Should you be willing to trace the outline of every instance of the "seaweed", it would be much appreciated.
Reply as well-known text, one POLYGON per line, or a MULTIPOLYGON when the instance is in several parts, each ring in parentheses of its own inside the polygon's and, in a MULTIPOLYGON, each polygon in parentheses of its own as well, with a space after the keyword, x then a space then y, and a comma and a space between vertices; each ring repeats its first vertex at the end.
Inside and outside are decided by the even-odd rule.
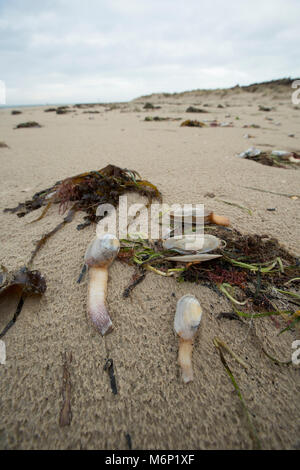
POLYGON ((18 294, 19 299, 17 307, 13 317, 4 328, 0 334, 1 339, 13 325, 16 321, 22 309, 27 296, 34 295, 41 295, 45 293, 47 287, 45 279, 38 270, 32 271, 25 267, 23 267, 17 271, 9 273, 7 269, 3 266, 1 266, 0 277, 0 296, 10 295, 14 292, 18 294))
POLYGON ((182 119, 180 118, 162 117, 158 116, 153 116, 155 117, 150 116, 146 116, 144 120, 144 121, 148 122, 157 121, 157 122, 164 121, 178 121, 182 119))
POLYGON ((0 148, 9 148, 9 146, 4 142, 0 142, 0 148))
POLYGON ((186 110, 185 112, 190 113, 206 113, 209 111, 203 110, 203 109, 192 106, 189 106, 186 110))
POLYGON ((201 127, 199 128, 205 127, 205 124, 202 122, 195 120, 185 120, 185 121, 181 123, 180 127, 201 127))
POLYGON ((180 282, 189 282, 204 285, 220 293, 230 300, 234 312, 233 317, 260 318, 278 316, 290 325, 286 330, 297 326, 299 319, 294 306, 299 309, 300 299, 299 294, 282 287, 296 283, 300 273, 300 261, 284 249, 275 238, 265 235, 244 235, 234 229, 220 226, 208 226, 205 230, 213 230, 214 235, 226 242, 226 246, 217 251, 223 256, 203 263, 195 262, 184 263, 174 266, 174 262, 166 259, 170 256, 170 251, 164 250, 161 241, 154 243, 147 240, 138 239, 134 240, 121 240, 119 259, 131 265, 137 266, 165 277, 174 276, 180 282), (245 312, 238 310, 238 306, 244 306, 245 312), (275 306, 278 301, 280 309, 275 306))
POLYGON ((18 217, 23 217, 36 210, 43 207, 42 214, 33 222, 36 222, 45 216, 52 204, 59 204, 59 212, 63 213, 72 205, 67 215, 61 223, 39 240, 30 260, 30 264, 38 251, 44 245, 47 240, 67 223, 71 222, 76 212, 85 212, 84 223, 78 225, 76 229, 80 230, 103 219, 105 216, 97 216, 97 209, 99 205, 109 203, 115 207, 118 207, 119 197, 128 191, 135 192, 148 198, 149 204, 155 198, 161 201, 162 196, 157 187, 148 181, 141 179, 140 175, 134 170, 123 169, 110 164, 100 170, 87 172, 59 181, 52 186, 33 195, 32 199, 19 204, 13 208, 6 208, 3 212, 16 213, 18 217))
POLYGON ((295 152, 291 152, 290 156, 285 156, 274 154, 274 152, 261 152, 256 156, 246 155, 244 158, 260 163, 267 166, 273 166, 286 169, 289 168, 299 168, 300 160, 300 155, 295 152))
POLYGON ((132 277, 132 279, 128 287, 124 289, 123 296, 124 298, 128 298, 133 289, 145 279, 146 275, 146 273, 142 270, 139 271, 141 272, 135 272, 132 277))
POLYGON ((143 109, 150 109, 154 110, 157 109, 161 109, 161 106, 154 106, 152 103, 148 102, 143 106, 143 109))
POLYGON ((114 373, 114 369, 113 360, 109 358, 109 359, 106 360, 103 370, 108 372, 110 379, 111 389, 113 394, 116 395, 118 392, 117 388, 115 375, 114 373))
POLYGON ((12 110, 11 113, 11 115, 18 115, 22 114, 22 111, 16 110, 12 110))
POLYGON ((34 121, 28 121, 30 122, 21 123, 16 126, 15 129, 26 128, 41 128, 42 126, 38 123, 34 121))
POLYGON ((247 421, 251 438, 252 438, 255 449, 260 449, 261 445, 255 426, 254 426, 250 417, 250 413, 247 406, 242 394, 239 386, 227 362, 223 353, 222 349, 224 349, 232 355, 236 361, 240 363, 243 367, 247 367, 240 358, 231 351, 226 344, 217 338, 214 338, 213 342, 217 350, 218 350, 221 362, 234 387, 243 408, 247 421))

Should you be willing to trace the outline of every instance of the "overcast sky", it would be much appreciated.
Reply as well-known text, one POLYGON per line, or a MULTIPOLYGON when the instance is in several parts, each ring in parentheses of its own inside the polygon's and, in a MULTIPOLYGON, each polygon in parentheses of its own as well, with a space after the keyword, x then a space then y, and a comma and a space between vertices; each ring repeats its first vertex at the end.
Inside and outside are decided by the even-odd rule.
POLYGON ((0 0, 0 80, 5 80, 7 93, 7 104, 40 104, 47 103, 123 101, 154 92, 172 92, 203 88, 227 87, 290 76, 300 77, 300 0, 77 0, 0 0))

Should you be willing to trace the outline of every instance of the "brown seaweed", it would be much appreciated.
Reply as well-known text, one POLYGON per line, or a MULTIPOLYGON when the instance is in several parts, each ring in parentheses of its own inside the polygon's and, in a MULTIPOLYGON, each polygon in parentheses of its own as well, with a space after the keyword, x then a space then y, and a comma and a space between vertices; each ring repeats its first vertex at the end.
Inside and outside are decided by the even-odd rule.
POLYGON ((146 274, 142 269, 141 272, 135 272, 132 277, 132 279, 128 287, 124 289, 123 296, 124 298, 128 298, 130 295, 133 289, 145 279, 146 275, 146 274))
POLYGON ((300 155, 295 152, 291 152, 290 157, 286 157, 272 154, 272 152, 262 152, 258 155, 252 156, 245 156, 244 158, 260 163, 267 166, 273 166, 286 169, 289 168, 300 168, 300 155))
POLYGON ((133 170, 123 169, 110 164, 100 170, 87 172, 59 181, 52 186, 33 195, 32 199, 19 204, 13 208, 6 208, 4 212, 16 213, 18 217, 23 217, 32 212, 40 208, 44 208, 42 213, 34 222, 38 221, 45 216, 52 204, 58 204, 60 213, 64 213, 68 208, 72 204, 68 214, 61 223, 40 239, 31 257, 30 264, 38 251, 50 237, 66 224, 72 220, 76 212, 80 211, 85 213, 84 222, 78 225, 76 229, 80 230, 103 219, 106 215, 99 217, 96 213, 99 205, 109 203, 116 207, 118 206, 120 196, 129 191, 138 193, 148 198, 150 204, 154 198, 161 200, 161 194, 155 185, 148 181, 141 179, 139 174, 133 170))
POLYGON ((209 111, 203 110, 203 109, 192 106, 189 106, 186 110, 185 112, 190 113, 206 113, 209 111))
POLYGON ((2 338, 13 325, 16 321, 23 307, 26 297, 32 295, 41 295, 45 293, 47 287, 45 279, 38 270, 32 271, 25 267, 22 268, 15 272, 9 273, 5 267, 1 265, 0 278, 0 296, 10 295, 13 293, 17 293, 19 297, 19 301, 13 317, 0 333, 0 338, 2 338))
POLYGON ((195 120, 184 120, 186 121, 182 122, 180 126, 183 127, 201 127, 199 128, 205 127, 205 124, 202 122, 195 120))
POLYGON ((26 128, 41 128, 42 126, 38 123, 34 121, 28 121, 30 122, 21 123, 16 126, 15 129, 26 128))
POLYGON ((156 106, 149 102, 148 102, 142 107, 145 109, 150 109, 154 110, 157 109, 161 109, 161 106, 156 106))

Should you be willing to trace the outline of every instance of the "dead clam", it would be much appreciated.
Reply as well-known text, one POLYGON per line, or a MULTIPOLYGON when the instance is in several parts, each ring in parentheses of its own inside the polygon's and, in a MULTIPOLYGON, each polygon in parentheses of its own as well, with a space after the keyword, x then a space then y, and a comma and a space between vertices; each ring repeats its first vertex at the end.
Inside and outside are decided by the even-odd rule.
POLYGON ((179 341, 178 362, 181 368, 183 383, 187 383, 193 380, 192 356, 193 344, 202 316, 202 309, 199 302, 195 296, 189 294, 184 296, 178 301, 174 321, 174 329, 179 337, 179 341))
POLYGON ((185 208, 184 211, 180 209, 170 213, 170 218, 175 224, 179 223, 190 224, 213 224, 225 226, 229 226, 230 222, 228 218, 216 214, 212 211, 205 209, 204 211, 198 208, 192 208, 185 208))
POLYGON ((108 275, 108 269, 118 254, 120 246, 119 240, 113 235, 106 233, 102 238, 96 237, 89 245, 85 254, 85 263, 89 269, 88 307, 88 313, 97 331, 104 335, 112 330, 112 323, 106 307, 106 299, 108 275))

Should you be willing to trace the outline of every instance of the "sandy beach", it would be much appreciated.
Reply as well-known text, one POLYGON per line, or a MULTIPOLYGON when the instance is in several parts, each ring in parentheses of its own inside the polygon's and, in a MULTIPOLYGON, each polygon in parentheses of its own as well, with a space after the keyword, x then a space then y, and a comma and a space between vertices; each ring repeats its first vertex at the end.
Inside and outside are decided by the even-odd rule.
MULTIPOLYGON (((86 314, 87 276, 81 284, 76 284, 87 245, 96 233, 93 225, 81 231, 75 229, 84 217, 77 213, 75 219, 52 237, 38 253, 32 266, 46 277, 48 291, 40 298, 28 298, 18 319, 3 339, 6 346, 6 364, 0 366, 0 449, 129 449, 128 434, 135 449, 252 449, 253 445, 242 406, 221 362, 213 342, 215 335, 223 339, 248 365, 247 371, 228 357, 228 361, 237 379, 264 449, 300 449, 299 366, 279 366, 268 359, 261 351, 261 342, 271 355, 283 361, 290 361, 293 341, 300 338, 298 328, 279 336, 276 324, 268 317, 248 323, 217 318, 219 313, 231 311, 231 304, 225 297, 200 284, 183 283, 148 272, 144 281, 135 288, 128 300, 122 297, 135 269, 116 260, 109 271, 108 306, 114 325, 114 332, 103 338, 94 330, 86 314), (177 362, 178 340, 172 328, 177 301, 186 293, 193 293, 203 305, 203 319, 193 352, 194 380, 186 386, 181 380, 177 362), (61 427, 58 422, 62 405, 63 354, 73 353, 70 366, 72 420, 69 426, 61 427), (118 393, 112 394, 108 372, 102 369, 108 357, 113 359, 118 393)), ((258 87, 254 92, 238 87, 228 90, 186 92, 173 95, 156 94, 124 103, 75 108, 70 105, 71 112, 61 115, 43 112, 47 107, 23 107, 21 115, 11 115, 11 109, 0 109, 0 138, 9 148, 0 148, 1 172, 1 232, 1 264, 13 271, 26 264, 37 240, 63 219, 54 205, 40 222, 29 224, 41 213, 41 209, 21 218, 2 210, 31 198, 38 191, 51 186, 57 181, 85 171, 96 170, 111 164, 135 170, 158 187, 166 203, 204 203, 206 208, 229 217, 232 227, 243 233, 274 236, 293 256, 300 256, 299 217, 300 199, 253 190, 245 187, 300 196, 299 170, 267 166, 236 156, 250 147, 266 150, 300 151, 300 109, 291 103, 291 86, 258 87), (188 120, 232 122, 233 127, 180 128, 180 122, 188 120), (18 123, 36 120, 42 128, 13 129, 18 123), (181 118, 177 121, 145 121, 146 116, 181 118), (204 109, 207 113, 185 113, 188 105, 204 109), (153 110, 143 109, 146 102, 162 108, 153 110), (260 111, 259 105, 275 108, 268 112, 260 111), (223 201, 251 209, 251 214, 241 208, 223 201), (100 113, 91 114, 83 112, 96 110, 100 113), (243 128, 255 124, 260 128, 243 128)), ((0 331, 11 320, 18 298, 0 298, 0 331)))

